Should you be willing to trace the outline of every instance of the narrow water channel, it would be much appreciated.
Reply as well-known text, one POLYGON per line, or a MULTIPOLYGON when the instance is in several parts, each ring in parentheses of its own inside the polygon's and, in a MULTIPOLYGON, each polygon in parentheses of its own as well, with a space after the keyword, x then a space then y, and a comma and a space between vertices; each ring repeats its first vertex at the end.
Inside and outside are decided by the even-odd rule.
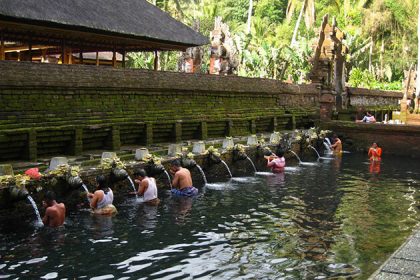
POLYGON ((65 227, 57 230, 35 229, 32 225, 0 224, 0 278, 11 279, 74 279, 297 279, 326 279, 339 276, 366 279, 405 239, 419 220, 420 186, 420 172, 417 161, 405 158, 384 158, 379 170, 370 167, 365 155, 346 154, 340 159, 324 162, 316 166, 288 167, 284 174, 261 173, 255 177, 233 178, 227 183, 208 184, 195 199, 171 198, 169 191, 160 191, 161 203, 158 207, 144 205, 133 197, 116 203, 119 213, 114 217, 95 217, 85 210, 74 211, 68 217, 65 227))

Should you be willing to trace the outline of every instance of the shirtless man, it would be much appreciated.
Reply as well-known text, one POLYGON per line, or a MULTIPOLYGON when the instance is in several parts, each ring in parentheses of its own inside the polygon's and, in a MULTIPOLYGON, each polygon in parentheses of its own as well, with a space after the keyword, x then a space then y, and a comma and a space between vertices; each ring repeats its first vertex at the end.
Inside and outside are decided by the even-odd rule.
POLYGON ((181 164, 179 160, 174 160, 171 164, 170 172, 174 177, 172 183, 173 188, 172 191, 173 194, 183 196, 193 196, 197 194, 198 190, 194 187, 192 185, 192 181, 191 174, 189 170, 181 167, 181 164))
POLYGON ((57 203, 56 200, 55 193, 51 191, 48 191, 45 195, 44 199, 42 203, 46 210, 45 214, 42 220, 44 225, 52 227, 58 227, 64 224, 65 216, 66 211, 65 206, 63 203, 57 203))
POLYGON ((339 155, 342 153, 342 143, 341 141, 335 133, 333 136, 333 144, 331 146, 332 150, 333 148, 334 154, 339 155))

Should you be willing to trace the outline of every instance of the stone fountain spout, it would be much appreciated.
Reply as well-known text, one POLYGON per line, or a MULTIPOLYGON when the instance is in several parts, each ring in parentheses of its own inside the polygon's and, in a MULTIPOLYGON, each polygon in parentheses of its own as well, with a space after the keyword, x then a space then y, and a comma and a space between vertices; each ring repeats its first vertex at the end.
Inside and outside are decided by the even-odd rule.
POLYGON ((20 187, 13 185, 8 188, 9 192, 10 198, 14 201, 26 200, 29 195, 29 194, 28 190, 24 187, 20 187))
POLYGON ((188 158, 184 157, 183 157, 180 159, 182 167, 189 169, 191 169, 197 166, 197 164, 195 160, 193 159, 188 158))

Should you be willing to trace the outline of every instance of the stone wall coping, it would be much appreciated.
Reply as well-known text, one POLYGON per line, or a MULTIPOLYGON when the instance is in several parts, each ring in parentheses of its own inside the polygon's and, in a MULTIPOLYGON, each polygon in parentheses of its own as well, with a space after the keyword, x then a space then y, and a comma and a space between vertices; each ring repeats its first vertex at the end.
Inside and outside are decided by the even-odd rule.
POLYGON ((403 96, 403 92, 401 91, 396 91, 380 90, 364 88, 361 88, 349 87, 350 93, 352 95, 362 95, 371 96, 388 97, 386 98, 392 97, 401 99, 403 96))
POLYGON ((291 84, 271 79, 252 78, 233 76, 226 76, 159 71, 155 71, 140 69, 125 69, 103 66, 81 65, 61 65, 41 63, 6 61, 0 61, 0 71, 2 75, 0 82, 0 88, 28 88, 35 89, 62 88, 81 89, 88 88, 125 90, 140 89, 144 92, 157 90, 161 92, 166 90, 173 92, 181 91, 206 92, 219 92, 224 94, 237 93, 258 93, 304 95, 319 95, 320 90, 316 84, 291 84))

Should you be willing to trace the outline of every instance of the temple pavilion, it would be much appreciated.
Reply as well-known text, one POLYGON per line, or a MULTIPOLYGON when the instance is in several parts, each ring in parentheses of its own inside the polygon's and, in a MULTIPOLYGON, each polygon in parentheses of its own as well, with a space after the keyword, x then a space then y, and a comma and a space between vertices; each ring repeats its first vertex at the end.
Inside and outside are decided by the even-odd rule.
POLYGON ((126 52, 185 50, 190 47, 208 44, 208 39, 172 17, 158 8, 144 0, 28 0, 0 0, 0 60, 27 61, 69 64, 107 64, 125 67, 126 52))

